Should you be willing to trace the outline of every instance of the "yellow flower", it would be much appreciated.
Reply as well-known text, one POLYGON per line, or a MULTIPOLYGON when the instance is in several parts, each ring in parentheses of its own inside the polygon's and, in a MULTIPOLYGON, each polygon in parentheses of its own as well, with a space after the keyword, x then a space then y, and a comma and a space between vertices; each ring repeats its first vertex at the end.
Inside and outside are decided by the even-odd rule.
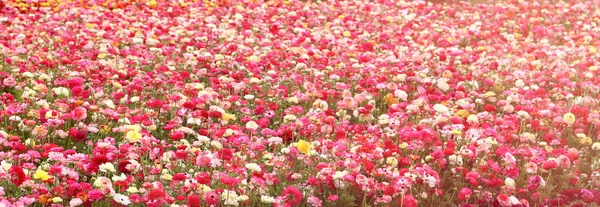
POLYGON ((451 131, 452 134, 460 136, 461 134, 462 136, 462 132, 456 129, 455 129, 451 131))
POLYGON ((157 6, 157 2, 154 0, 152 0, 149 2, 148 3, 149 8, 156 8, 157 6))
POLYGON ((236 116, 234 114, 224 113, 223 113, 221 118, 226 121, 236 120, 236 116))
POLYGON ((401 142, 400 148, 403 149, 407 148, 408 147, 408 143, 404 142, 402 144, 401 142))
POLYGON ((458 111, 457 110, 456 115, 457 117, 462 118, 468 117, 471 114, 466 110, 462 109, 458 111))
POLYGON ((138 133, 141 129, 140 125, 125 125, 125 128, 129 130, 138 131, 138 133))
POLYGON ((576 119, 575 115, 572 113, 567 113, 563 115, 563 121, 568 124, 570 125, 574 123, 576 119))
POLYGON ((137 141, 141 140, 142 136, 139 132, 135 131, 131 130, 133 131, 128 131, 125 136, 128 141, 132 143, 139 142, 137 141))
POLYGON ((343 34, 344 37, 350 37, 351 35, 352 34, 348 31, 344 31, 343 34))
POLYGON ((102 127, 99 131, 99 132, 103 134, 111 132, 112 128, 111 130, 111 127, 107 126, 102 127))
POLYGON ((309 154, 310 152, 310 150, 311 146, 309 142, 302 140, 300 140, 297 144, 297 149, 301 152, 305 154, 309 154))
POLYGON ((55 203, 59 203, 63 201, 60 197, 54 197, 53 199, 52 197, 52 202, 55 203))
POLYGON ((38 169, 35 173, 34 175, 34 179, 40 179, 44 181, 48 180, 52 177, 48 174, 48 172, 38 169))
POLYGON ((395 104, 399 103, 399 100, 394 97, 391 93, 388 93, 384 98, 384 102, 389 106, 393 105, 391 104, 395 104))
POLYGON ((398 160, 396 158, 392 157, 388 157, 386 160, 386 163, 389 165, 394 166, 398 165, 398 160))
POLYGON ((167 173, 162 175, 161 174, 161 179, 166 180, 172 180, 172 178, 173 176, 167 173))

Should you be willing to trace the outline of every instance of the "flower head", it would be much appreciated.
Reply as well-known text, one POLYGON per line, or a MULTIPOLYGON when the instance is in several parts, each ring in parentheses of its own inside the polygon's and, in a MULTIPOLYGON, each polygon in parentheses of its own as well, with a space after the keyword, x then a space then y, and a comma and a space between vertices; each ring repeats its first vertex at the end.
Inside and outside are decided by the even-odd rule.
POLYGON ((303 140, 299 140, 301 141, 298 141, 297 146, 298 151, 299 151, 305 154, 309 154, 310 153, 311 145, 309 142, 303 140))

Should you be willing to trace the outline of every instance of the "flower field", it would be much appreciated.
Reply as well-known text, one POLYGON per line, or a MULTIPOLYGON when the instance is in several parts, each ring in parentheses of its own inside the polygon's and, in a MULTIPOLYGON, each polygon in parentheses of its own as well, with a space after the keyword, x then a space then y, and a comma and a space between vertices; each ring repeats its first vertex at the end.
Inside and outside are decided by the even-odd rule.
POLYGON ((275 206, 346 207, 479 206, 525 207, 530 206, 600 206, 600 53, 600 0, 568 1, 520 0, 483 4, 460 2, 448 3, 394 0, 360 1, 239 0, 201 1, 72 1, 8 1, 0 3, 0 206, 188 206, 275 206))

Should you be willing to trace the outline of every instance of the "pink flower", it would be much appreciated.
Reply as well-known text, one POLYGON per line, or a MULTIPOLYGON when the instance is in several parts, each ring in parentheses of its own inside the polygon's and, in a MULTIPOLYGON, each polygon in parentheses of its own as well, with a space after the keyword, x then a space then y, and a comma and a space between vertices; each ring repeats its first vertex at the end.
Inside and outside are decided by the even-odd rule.
POLYGON ((332 195, 328 197, 328 200, 331 201, 337 201, 338 199, 338 195, 332 195))
POLYGON ((542 168, 546 170, 554 169, 558 167, 558 163, 556 161, 552 160, 548 160, 543 162, 542 168))
POLYGON ((472 193, 472 192, 473 191, 468 188, 465 187, 461 188, 458 196, 460 200, 468 200, 470 197, 472 193))
POLYGON ((81 107, 78 107, 74 109, 72 113, 72 119, 77 121, 81 121, 87 118, 87 110, 85 108, 81 107))
POLYGON ((302 199, 302 192, 295 187, 293 186, 288 186, 283 190, 282 195, 285 199, 285 203, 290 206, 294 206, 299 205, 302 199))
POLYGON ((501 206, 505 207, 510 206, 511 206, 510 201, 510 197, 504 194, 501 194, 497 196, 497 199, 501 206))
POLYGON ((205 193, 205 197, 206 205, 216 205, 218 203, 219 199, 219 198, 218 194, 213 191, 208 191, 210 192, 205 193))
POLYGON ((101 190, 92 190, 88 192, 88 200, 93 201, 95 201, 103 199, 105 195, 101 190))
POLYGON ((10 87, 12 87, 16 85, 17 84, 16 80, 12 77, 7 77, 9 78, 6 78, 2 81, 3 85, 10 87))
POLYGON ((401 200, 398 201, 401 202, 401 206, 404 207, 417 207, 418 205, 417 201, 412 194, 408 194, 403 196, 405 197, 401 200))

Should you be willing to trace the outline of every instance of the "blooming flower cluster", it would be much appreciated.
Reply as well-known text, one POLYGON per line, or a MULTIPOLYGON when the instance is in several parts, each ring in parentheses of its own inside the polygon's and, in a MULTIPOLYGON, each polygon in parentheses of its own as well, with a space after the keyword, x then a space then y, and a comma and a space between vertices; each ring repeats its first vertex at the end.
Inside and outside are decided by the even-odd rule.
POLYGON ((284 206, 565 206, 600 205, 600 74, 600 57, 596 47, 600 44, 600 12, 597 0, 559 2, 547 0, 509 1, 494 4, 448 3, 396 0, 360 1, 239 0, 119 1, 12 1, 0 4, 0 199, 0 206, 284 206))

